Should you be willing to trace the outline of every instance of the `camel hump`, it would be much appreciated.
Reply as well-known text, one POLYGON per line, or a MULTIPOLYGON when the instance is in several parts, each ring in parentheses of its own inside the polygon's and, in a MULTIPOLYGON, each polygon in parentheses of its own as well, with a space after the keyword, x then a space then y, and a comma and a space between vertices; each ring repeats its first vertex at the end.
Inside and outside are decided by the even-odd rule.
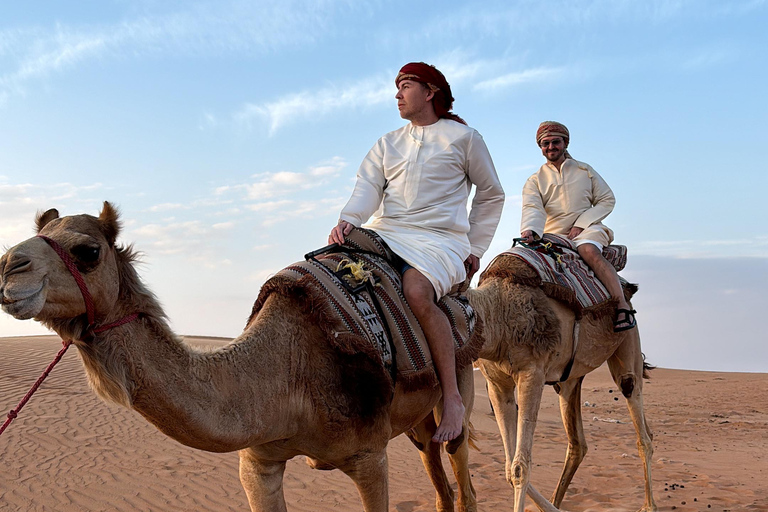
POLYGON ((501 279, 508 279, 518 284, 530 286, 540 286, 542 282, 541 278, 538 273, 528 264, 520 258, 507 254, 503 253, 494 258, 479 278, 479 285, 485 280, 494 278, 501 279))

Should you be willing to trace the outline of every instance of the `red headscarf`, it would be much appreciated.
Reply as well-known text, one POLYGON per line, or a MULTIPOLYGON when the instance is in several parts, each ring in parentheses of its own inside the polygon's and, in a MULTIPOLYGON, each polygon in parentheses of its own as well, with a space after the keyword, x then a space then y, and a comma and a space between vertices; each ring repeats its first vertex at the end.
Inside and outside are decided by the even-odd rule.
POLYGON ((433 104, 436 115, 440 118, 451 119, 466 125, 467 123, 461 118, 450 111, 452 108, 454 99, 451 92, 450 86, 444 76, 438 69, 431 65, 421 62, 413 62, 402 67, 395 80, 396 87, 403 80, 410 80, 419 82, 425 85, 434 93, 433 104))

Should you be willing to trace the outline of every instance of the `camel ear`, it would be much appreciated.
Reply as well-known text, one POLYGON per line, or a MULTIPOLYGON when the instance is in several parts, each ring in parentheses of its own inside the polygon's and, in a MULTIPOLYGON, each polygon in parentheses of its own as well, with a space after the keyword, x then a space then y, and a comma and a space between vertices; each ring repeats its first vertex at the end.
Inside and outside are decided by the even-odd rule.
POLYGON ((121 228, 119 220, 119 211, 108 202, 104 201, 102 210, 99 216, 99 220, 101 224, 101 228, 110 246, 113 245, 121 228))
POLYGON ((35 220, 38 234, 43 228, 43 227, 53 220, 59 218, 59 212, 55 209, 50 209, 44 212, 38 212, 35 220))

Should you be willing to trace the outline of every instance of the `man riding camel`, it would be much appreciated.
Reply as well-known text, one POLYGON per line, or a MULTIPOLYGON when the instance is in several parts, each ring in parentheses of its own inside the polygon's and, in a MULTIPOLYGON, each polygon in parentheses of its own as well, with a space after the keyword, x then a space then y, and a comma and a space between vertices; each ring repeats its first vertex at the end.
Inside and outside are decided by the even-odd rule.
POLYGON ((618 303, 617 313, 614 324, 614 331, 619 332, 636 327, 635 311, 631 309, 624 296, 619 277, 615 269, 602 255, 602 250, 613 241, 613 231, 600 222, 613 211, 615 203, 614 193, 599 174, 588 164, 574 160, 567 150, 569 143, 569 131, 563 124, 552 121, 542 122, 537 131, 536 140, 547 162, 527 180, 523 188, 521 230, 521 236, 530 243, 545 233, 563 235, 574 241, 579 254, 618 303))
POLYGON ((329 238, 329 243, 342 243, 354 226, 362 226, 378 233, 402 260, 403 288, 406 299, 424 331, 441 385, 444 411, 432 441, 443 442, 456 438, 461 432, 465 410, 457 385, 455 367, 455 353, 449 321, 437 305, 437 301, 479 269, 479 260, 488 248, 500 218, 504 200, 504 193, 487 148, 480 134, 451 111, 454 99, 449 85, 442 73, 433 66, 421 62, 404 65, 395 79, 397 104, 401 118, 411 121, 406 125, 379 138, 358 169, 355 188, 329 238), (473 184, 476 188, 471 211, 467 214, 467 201, 473 184))

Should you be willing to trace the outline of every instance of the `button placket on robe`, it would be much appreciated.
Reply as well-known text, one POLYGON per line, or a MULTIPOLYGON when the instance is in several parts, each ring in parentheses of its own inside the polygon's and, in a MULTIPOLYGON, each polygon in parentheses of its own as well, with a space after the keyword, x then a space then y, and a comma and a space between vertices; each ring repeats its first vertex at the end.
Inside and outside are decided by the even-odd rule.
POLYGON ((423 146, 424 134, 424 128, 422 127, 411 125, 408 132, 412 143, 409 153, 405 179, 405 184, 403 196, 407 207, 410 208, 417 199, 419 190, 419 184, 421 180, 422 169, 422 165, 419 160, 421 147, 423 146), (415 130, 419 136, 414 135, 415 130))

